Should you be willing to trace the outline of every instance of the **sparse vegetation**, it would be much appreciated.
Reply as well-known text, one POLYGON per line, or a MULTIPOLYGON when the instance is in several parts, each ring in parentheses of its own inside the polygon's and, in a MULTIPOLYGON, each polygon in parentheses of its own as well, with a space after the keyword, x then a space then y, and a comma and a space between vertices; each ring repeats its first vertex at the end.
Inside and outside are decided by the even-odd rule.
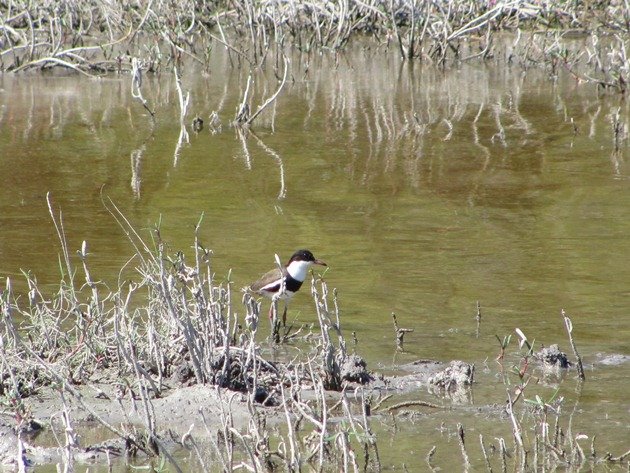
MULTIPOLYGON (((227 47, 232 66, 265 67, 270 64, 285 84, 288 65, 284 50, 292 48, 302 53, 304 62, 315 51, 327 50, 340 51, 351 41, 365 41, 370 47, 391 48, 405 59, 425 61, 444 66, 464 61, 502 58, 505 64, 518 64, 524 68, 545 66, 554 74, 563 68, 579 80, 590 81, 625 94, 628 80, 628 37, 630 14, 627 4, 621 1, 605 2, 546 1, 539 2, 458 0, 446 3, 410 0, 386 1, 381 0, 345 1, 338 5, 320 1, 282 2, 249 0, 244 2, 221 1, 207 2, 124 2, 107 3, 96 1, 46 2, 12 2, 1 4, 3 36, 0 45, 0 70, 17 72, 37 68, 65 67, 89 76, 112 72, 133 71, 137 79, 138 61, 147 72, 155 72, 188 58, 205 65, 214 47, 227 47), (586 47, 572 47, 574 37, 586 38, 586 47), (503 32, 511 33, 511 41, 500 38, 503 32), (579 66, 588 67, 583 73, 579 66)), ((250 124, 268 102, 252 115, 245 98, 234 121, 250 124)))
MULTIPOLYGON (((383 453, 377 425, 417 416, 419 409, 454 412, 471 397, 475 367, 461 361, 415 383, 413 392, 368 370, 354 332, 354 351, 347 348, 336 290, 330 291, 322 277, 311 280, 314 327, 280 327, 277 315, 268 340, 263 340, 260 301, 234 287, 229 278, 218 283, 212 267, 212 252, 200 240, 198 223, 191 254, 170 251, 158 224, 149 236, 139 234, 110 200, 103 202, 135 248, 115 287, 109 287, 92 274, 87 241, 75 252, 68 245, 61 216, 49 199, 49 209, 59 238, 61 283, 53 295, 41 288, 34 273, 24 273, 29 292, 17 295, 8 277, 0 296, 0 403, 4 419, 9 419, 16 449, 9 458, 19 470, 32 450, 32 434, 43 427, 56 433, 60 461, 68 470, 87 453, 98 450, 112 456, 126 454, 151 463, 156 470, 184 471, 175 452, 189 451, 197 471, 298 471, 306 469, 341 471, 381 471, 383 453), (214 398, 218 411, 210 413, 201 408, 181 416, 197 425, 181 432, 163 420, 158 407, 171 401, 176 392, 197 387, 214 398), (84 427, 73 418, 77 410, 88 413, 89 423, 111 432, 112 442, 83 446, 76 435, 84 427), (54 398, 55 414, 42 422, 31 402, 43 393, 54 398), (303 348, 296 356, 277 359, 267 355, 275 347, 294 343, 303 348), (429 384, 442 404, 421 399, 416 386, 429 384), (114 421, 93 403, 98 399, 117 410, 124 420, 114 421)), ((287 196, 282 156, 247 129, 288 88, 298 72, 308 76, 315 53, 328 54, 338 62, 350 44, 390 52, 407 61, 425 62, 444 68, 464 62, 487 61, 521 69, 543 68, 552 78, 564 73, 579 83, 594 83, 600 93, 627 93, 630 14, 626 2, 536 2, 459 0, 451 2, 398 1, 282 2, 247 0, 243 2, 99 2, 1 2, 0 70, 9 73, 64 68, 82 75, 129 74, 132 98, 144 107, 153 122, 157 98, 144 93, 143 76, 163 72, 173 78, 179 109, 180 132, 173 158, 175 165, 188 136, 190 95, 181 79, 190 60, 206 68, 214 48, 226 48, 231 67, 250 70, 231 123, 241 142, 247 167, 250 163, 248 145, 253 141, 279 164, 280 177, 279 201, 287 196), (254 80, 265 72, 277 80, 273 86, 255 89, 254 80)), ((540 365, 554 364, 555 375, 577 372, 576 391, 580 391, 585 375, 571 320, 561 312, 575 360, 570 362, 555 344, 538 354, 523 332, 515 329, 521 343, 516 352, 510 352, 512 335, 505 335, 486 352, 498 362, 490 367, 507 399, 504 405, 488 407, 488 414, 513 435, 479 434, 479 451, 467 435, 466 423, 457 418, 452 434, 464 468, 508 471, 569 470, 615 464, 629 468, 630 452, 613 454, 596 449, 594 432, 574 432, 578 402, 568 411, 559 389, 547 396, 539 391, 540 365)), ((462 123, 469 123, 482 155, 491 155, 479 139, 479 116, 486 117, 489 141, 506 145, 506 129, 519 129, 526 135, 530 126, 518 110, 521 89, 515 88, 506 104, 498 97, 477 97, 478 112, 465 112, 468 102, 454 94, 451 105, 398 106, 379 97, 370 98, 375 113, 363 121, 372 146, 384 154, 406 134, 419 142, 427 132, 436 132, 447 142, 462 123)), ((342 99, 328 105, 340 118, 359 123, 352 80, 347 80, 342 99)), ((609 116, 615 153, 626 144, 629 132, 619 108, 609 116)), ((144 143, 132 153, 132 190, 138 197, 144 143)), ((421 331, 400 327, 393 313, 396 348, 402 352, 404 338, 421 331)), ((215 110, 206 124, 211 133, 221 132, 221 120, 215 110)), ((440 468, 434 446, 425 458, 430 469, 440 468)), ((476 340, 481 332, 481 304, 477 303, 476 340)), ((200 132, 204 122, 197 116, 193 129, 200 132)), ((579 125, 564 111, 577 136, 579 125)), ((590 114, 592 129, 600 109, 590 114)))
MULTIPOLYGON (((122 454, 160 459, 162 469, 167 461, 173 471, 184 471, 173 454, 178 449, 190 450, 202 471, 214 471, 213 462, 218 461, 224 472, 242 468, 254 471, 297 471, 308 465, 318 469, 382 471, 374 419, 386 420, 381 415, 413 416, 416 409, 444 410, 444 406, 419 399, 397 399, 396 392, 405 393, 403 388, 370 372, 358 354, 347 352, 335 290, 330 302, 326 281, 313 279, 311 286, 319 333, 302 333, 308 342, 302 355, 286 361, 270 361, 264 356, 259 339, 260 303, 245 292, 242 306, 237 303, 231 282, 215 283, 210 253, 196 235, 191 262, 181 253, 170 254, 156 226, 151 245, 145 242, 110 200, 106 204, 135 248, 135 255, 121 272, 119 286, 112 290, 94 280, 89 269, 89 255, 85 242, 77 253, 78 268, 66 243, 61 216, 49 201, 49 209, 60 239, 62 280, 58 292, 48 299, 39 289, 35 277, 25 274, 30 290, 26 302, 15 297, 9 279, 0 297, 3 412, 12 416, 18 451, 12 457, 18 467, 30 450, 29 437, 43 426, 31 409, 30 400, 46 392, 57 398, 48 427, 65 433, 57 436, 59 461, 68 468, 97 450, 115 456, 122 454), (205 385, 205 394, 214 393, 219 414, 211 419, 207 403, 198 405, 187 432, 178 434, 173 425, 164 425, 156 404, 177 397, 175 392, 205 385), (111 443, 81 446, 73 419, 75 409, 89 413, 89 418, 114 435, 111 443), (95 407, 95 399, 106 400, 123 414, 124 422, 110 421, 111 412, 95 407), (193 428, 194 417, 205 428, 203 434, 193 428), (389 395, 378 394, 387 385, 389 395)), ((545 350, 536 355, 524 332, 516 328, 522 352, 512 361, 505 359, 510 337, 504 337, 499 367, 511 363, 503 376, 508 402, 490 415, 506 419, 512 425, 513 440, 498 438, 498 445, 479 440, 487 471, 497 464, 523 472, 600 463, 627 463, 628 455, 597 454, 593 437, 572 431, 573 408, 567 419, 563 412, 564 399, 556 392, 548 400, 532 391, 540 376, 533 373, 532 359, 565 371, 571 367, 550 362, 545 350), (579 442, 591 438, 591 453, 587 455, 579 442)), ((474 365, 459 361, 430 376, 425 371, 425 383, 435 386, 439 395, 465 405, 472 389, 474 365)), ((465 468, 472 465, 465 426, 459 421, 456 433, 465 468)), ((287 327, 280 343, 300 338, 287 327)), ((426 458, 430 467, 434 461, 435 447, 426 458)))

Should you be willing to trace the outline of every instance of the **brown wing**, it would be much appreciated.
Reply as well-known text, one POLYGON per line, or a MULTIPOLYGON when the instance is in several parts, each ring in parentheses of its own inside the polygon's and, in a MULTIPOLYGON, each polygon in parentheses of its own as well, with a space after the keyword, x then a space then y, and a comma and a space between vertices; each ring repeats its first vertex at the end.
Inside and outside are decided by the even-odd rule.
POLYGON ((251 284, 250 289, 255 292, 259 292, 266 286, 280 279, 282 275, 286 270, 281 271, 279 268, 276 268, 263 275, 260 279, 255 282, 251 284))

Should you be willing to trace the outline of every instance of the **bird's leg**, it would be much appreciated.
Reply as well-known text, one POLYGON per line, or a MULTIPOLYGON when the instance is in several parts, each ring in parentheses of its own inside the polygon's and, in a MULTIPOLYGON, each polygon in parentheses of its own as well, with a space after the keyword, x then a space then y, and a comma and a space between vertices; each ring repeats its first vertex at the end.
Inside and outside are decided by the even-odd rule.
POLYGON ((272 338, 275 343, 280 343, 280 323, 278 317, 278 303, 277 298, 274 297, 271 304, 269 316, 270 318, 272 330, 272 338))
POLYGON ((287 309, 287 305, 285 301, 283 314, 282 321, 283 327, 286 327, 286 323, 287 309))

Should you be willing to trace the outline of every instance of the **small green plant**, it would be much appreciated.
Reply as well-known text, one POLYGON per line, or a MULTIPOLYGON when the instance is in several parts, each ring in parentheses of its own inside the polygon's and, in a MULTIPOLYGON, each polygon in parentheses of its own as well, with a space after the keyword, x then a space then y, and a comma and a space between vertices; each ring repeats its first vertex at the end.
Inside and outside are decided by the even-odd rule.
POLYGON ((500 361, 504 359, 505 351, 507 347, 508 347, 511 340, 511 334, 504 336, 502 340, 498 335, 495 335, 495 336, 499 342, 500 346, 500 352, 496 359, 498 361, 500 361))
POLYGON ((12 416, 16 424, 16 430, 21 430, 27 426, 33 418, 30 407, 25 403, 23 398, 20 395, 17 389, 12 389, 6 394, 8 395, 0 400, 0 405, 6 413, 12 416))

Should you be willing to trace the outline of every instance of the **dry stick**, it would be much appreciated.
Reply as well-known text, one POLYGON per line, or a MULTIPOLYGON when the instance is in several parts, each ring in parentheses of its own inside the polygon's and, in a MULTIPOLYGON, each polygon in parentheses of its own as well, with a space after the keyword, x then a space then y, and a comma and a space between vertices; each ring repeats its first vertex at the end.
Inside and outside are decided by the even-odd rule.
MULTIPOLYGON (((199 352, 199 345, 195 343, 196 333, 189 316, 185 321, 179 316, 181 315, 177 309, 173 300, 166 274, 164 263, 163 251, 160 247, 157 262, 159 269, 159 280, 154 282, 155 287, 159 292, 165 302, 171 319, 178 327, 185 338, 193 366, 193 370, 196 377, 197 383, 202 384, 206 382, 206 372, 202 368, 201 361, 203 358, 199 352)), ((184 311, 185 315, 188 312, 184 311)))
POLYGON ((60 243, 66 268, 68 273, 69 285, 74 301, 76 301, 76 297, 74 289, 74 272, 71 265, 69 255, 68 246, 63 225, 62 211, 59 212, 59 221, 56 220, 52 205, 50 192, 47 192, 46 197, 49 213, 53 221, 60 243))
POLYGON ((111 198, 107 197, 109 204, 105 201, 103 193, 104 185, 101 188, 101 201, 103 205, 108 212, 112 216, 133 246, 135 250, 136 254, 144 265, 148 265, 147 260, 143 255, 143 253, 149 254, 153 260, 153 257, 151 251, 140 235, 138 234, 129 221, 112 200, 111 198), (109 207, 110 204, 112 208, 109 207))
POLYGON ((245 450, 249 456, 251 465, 247 465, 246 463, 242 461, 238 464, 234 466, 234 471, 243 468, 255 472, 259 469, 263 470, 263 467, 253 450, 252 447, 256 448, 256 453, 258 453, 257 448, 258 447, 252 440, 252 438, 250 434, 244 435, 235 428, 231 427, 229 431, 231 435, 240 440, 245 450))
POLYGON ((493 31, 489 24, 486 35, 486 44, 484 48, 481 52, 462 58, 461 61, 463 62, 478 58, 478 57, 482 57, 487 58, 488 52, 491 48, 493 43, 491 33, 493 31))
POLYGON ((499 447, 501 456, 502 468, 502 473, 507 473, 507 450, 506 446, 505 441, 503 438, 499 438, 499 447))
POLYGON ((348 473, 349 455, 351 452, 350 447, 348 443, 347 435, 345 432, 339 431, 335 436, 336 443, 340 448, 341 453, 342 451, 342 461, 343 473, 348 473))
POLYGON ((630 450, 628 450, 628 451, 621 455, 617 457, 612 456, 612 454, 608 453, 604 456, 604 460, 608 462, 617 462, 621 463, 622 462, 628 457, 630 457, 630 450))
POLYGON ((539 437, 538 432, 534 432, 534 450, 533 467, 533 471, 539 471, 538 466, 538 461, 539 453, 541 442, 540 435, 539 437))
POLYGON ((377 443, 368 421, 368 406, 365 397, 365 393, 363 389, 360 389, 361 395, 361 403, 363 424, 362 426, 366 436, 365 444, 366 464, 367 468, 369 456, 368 450, 371 446, 374 453, 375 471, 381 471, 381 465, 380 456, 377 443))
POLYGON ((433 446, 427 455, 425 459, 425 460, 432 471, 436 471, 434 467, 431 464, 432 459, 436 451, 437 447, 435 446, 433 446))
MULTIPOLYGON (((420 48, 423 43, 429 26, 430 13, 431 7, 431 2, 426 1, 426 8, 425 12, 424 23, 422 31, 420 35, 419 44, 420 48)), ((422 49, 419 51, 422 52, 422 49)))
POLYGON ((142 81, 142 68, 139 60, 135 56, 132 60, 132 74, 131 93, 132 97, 140 101, 145 109, 148 111, 152 118, 156 117, 155 116, 155 112, 150 109, 147 101, 143 96, 141 91, 142 81))
POLYGON ((484 443, 482 434, 480 434, 479 437, 481 447, 486 466, 488 472, 491 473, 493 472, 489 458, 484 443))
POLYGON ((285 459, 286 465, 291 472, 300 465, 300 461, 301 455, 298 447, 297 436, 292 422, 288 404, 290 397, 287 397, 285 393, 284 383, 282 381, 280 385, 282 401, 282 405, 285 415, 287 432, 290 448, 290 457, 285 459))
POLYGON ((209 471, 204 461, 203 457, 199 448, 195 440, 192 435, 192 430, 195 424, 191 424, 189 429, 181 438, 181 443, 183 447, 190 450, 187 444, 188 440, 195 452, 198 461, 201 467, 203 472, 205 473, 209 471))
MULTIPOLYGON (((314 383, 313 387, 316 392, 317 399, 321 407, 321 421, 317 418, 317 414, 313 410, 308 404, 300 400, 299 396, 293 399, 293 403, 302 416, 314 425, 315 429, 315 432, 319 431, 318 461, 318 465, 320 470, 323 468, 324 456, 325 452, 324 443, 327 436, 328 411, 325 398, 325 392, 322 380, 319 377, 314 383)), ((313 370, 311 369, 311 374, 313 374, 313 370)), ((291 380, 291 384, 293 385, 293 380, 291 380)), ((301 389, 297 392, 301 393, 301 389)))
MULTIPOLYGON (((225 319, 225 324, 223 328, 223 354, 222 356, 224 361, 220 377, 221 381, 220 386, 229 386, 229 380, 231 372, 231 365, 232 363, 230 351, 231 346, 230 339, 230 325, 231 319, 228 315, 225 319)), ((201 355, 199 359, 204 359, 201 355)))
POLYGON ((545 411, 545 416, 541 425, 540 434, 536 433, 535 436, 534 459, 534 469, 536 469, 538 464, 538 459, 539 455, 542 460, 543 466, 547 457, 547 445, 549 442, 549 425, 547 417, 547 413, 545 411))
POLYGON ((412 0, 409 6, 410 13, 411 17, 411 24, 409 30, 409 37, 407 55, 410 60, 414 57, 415 40, 416 20, 416 0, 412 0))
POLYGON ((394 396, 392 395, 394 394, 390 394, 385 396, 378 401, 375 406, 372 407, 372 411, 375 412, 379 409, 383 402, 384 402, 394 396))
POLYGON ((401 408, 414 406, 425 407, 436 408, 441 409, 445 407, 425 401, 417 400, 411 400, 409 401, 405 401, 385 408, 385 412, 390 412, 401 408))
POLYGON ((248 103, 248 99, 249 91, 252 79, 252 75, 251 72, 248 76, 246 87, 243 97, 238 109, 236 116, 234 120, 234 124, 239 125, 246 123, 249 117, 250 113, 250 108, 248 103))
POLYGON ((392 311, 392 317, 395 331, 397 339, 396 341, 397 345, 397 350, 403 351, 404 335, 414 331, 414 329, 399 328, 397 321, 396 315, 392 311))
POLYGON ((34 66, 41 63, 47 63, 51 62, 74 70, 88 77, 93 78, 98 77, 83 70, 77 66, 69 62, 63 60, 56 57, 46 57, 39 59, 35 60, 16 69, 12 72, 17 72, 29 66, 34 66))
POLYGON ((150 13, 156 14, 151 10, 151 8, 154 0, 149 0, 149 1, 144 14, 141 20, 133 34, 130 39, 130 42, 132 42, 146 21, 150 13))
POLYGON ((571 319, 565 315, 565 309, 561 309, 561 314, 564 320, 567 331, 572 349, 575 356, 576 356, 578 373, 581 380, 585 380, 585 375, 583 367, 582 360, 577 350, 577 348, 572 335, 573 328, 571 319))
POLYGON ((252 439, 251 442, 255 447, 256 454, 254 458, 254 465, 258 467, 258 471, 265 471, 268 469, 266 465, 270 464, 270 459, 271 453, 269 447, 269 437, 268 432, 266 429, 266 417, 257 410, 256 406, 252 403, 248 401, 248 411, 250 418, 249 424, 250 428, 249 430, 252 439))
POLYGON ((595 445, 596 435, 593 435, 591 439, 590 456, 592 458, 596 458, 596 452, 595 445))
MULTIPOLYGON (((354 434, 355 438, 359 439, 362 438, 357 430, 357 426, 348 401, 345 391, 342 394, 342 399, 341 399, 343 407, 345 418, 348 420, 354 434)), ((351 457, 353 466, 355 473, 358 471, 358 465, 356 460, 356 456, 353 450, 350 450, 351 457)), ((343 424, 340 422, 340 430, 343 424)), ((344 436, 346 435, 347 429, 344 432, 344 436)))
POLYGON ((70 472, 74 471, 74 459, 73 450, 78 447, 78 439, 76 433, 73 428, 71 422, 69 410, 64 396, 63 395, 63 390, 61 390, 60 395, 63 408, 61 415, 65 429, 65 444, 62 449, 62 455, 64 467, 64 471, 70 472))
POLYGON ((407 56, 403 43, 396 21, 394 7, 394 1, 390 0, 390 4, 389 7, 391 15, 391 19, 398 42, 399 49, 402 59, 405 60, 407 56))
POLYGON ((458 37, 476 30, 479 29, 497 17, 506 9, 513 7, 517 7, 520 1, 514 1, 509 3, 499 3, 492 9, 486 12, 480 16, 470 21, 459 29, 450 34, 446 39, 447 43, 458 37))
MULTIPOLYGON (((18 72, 29 67, 35 66, 40 63, 52 62, 72 69, 91 78, 97 77, 81 69, 78 66, 58 58, 61 56, 70 56, 79 57, 73 53, 94 50, 102 50, 107 47, 115 45, 124 41, 128 38, 131 33, 131 28, 124 36, 112 42, 101 45, 78 47, 68 49, 61 51, 57 51, 52 55, 48 57, 38 59, 24 64, 13 70, 13 72, 18 72)), ((32 57, 35 44, 33 35, 30 43, 31 51, 30 56, 32 57)), ((31 22, 29 22, 32 36, 33 34, 33 30, 31 22)))
MULTIPOLYGON (((199 407, 198 411, 200 415, 207 434, 207 436, 223 467, 223 471, 229 471, 227 461, 224 457, 224 450, 219 447, 215 439, 216 435, 216 432, 211 431, 206 420, 203 410, 203 408, 199 407)), ((223 401, 221 400, 219 404, 221 408, 222 412, 221 414, 223 419, 223 401)), ((184 438, 182 438, 182 443, 184 443, 184 438)))
POLYGON ((464 470, 467 471, 471 465, 466 451, 465 442, 465 434, 463 425, 459 422, 457 425, 457 435, 458 441, 464 461, 464 470))
POLYGON ((254 32, 254 14, 253 10, 254 8, 252 4, 251 5, 251 0, 244 0, 244 4, 243 6, 245 11, 247 15, 247 24, 249 28, 249 32, 251 37, 251 44, 253 45, 254 57, 254 63, 256 60, 258 49, 256 42, 256 35, 254 32))
MULTIPOLYGON (((230 469, 234 462, 234 458, 235 448, 234 441, 230 433, 233 428, 234 430, 234 420, 233 413, 232 404, 234 400, 239 395, 236 393, 232 393, 227 404, 227 406, 223 424, 223 432, 224 440, 228 454, 230 469)), ((217 386, 217 393, 220 395, 221 388, 217 386)), ((221 408, 223 417, 224 407, 222 404, 221 408)))
MULTIPOLYGON (((121 313, 127 313, 127 309, 132 292, 131 290, 121 311, 115 311, 114 320, 114 333, 116 334, 117 346, 124 359, 133 367, 140 385, 140 390, 143 394, 143 399, 145 388, 141 385, 143 384, 142 379, 147 380, 156 394, 161 393, 148 372, 139 363, 133 352, 133 343, 127 330, 126 336, 128 336, 129 350, 127 350, 122 340, 121 331, 118 321, 123 319, 121 313)), ((151 421, 152 417, 147 410, 147 426, 151 432, 153 429, 154 421, 151 421)))
POLYGON ((344 27, 344 21, 347 17, 347 1, 339 1, 340 8, 340 12, 337 18, 337 30, 335 39, 333 42, 333 49, 338 49, 341 44, 340 38, 342 31, 344 27))
POLYGON ((480 303, 481 302, 477 301, 477 310, 476 319, 477 323, 476 330, 476 338, 479 338, 480 331, 481 317, 482 319, 481 312, 481 308, 480 303))
POLYGON ((208 33, 209 37, 217 41, 225 46, 227 50, 231 65, 232 63, 232 59, 229 53, 231 51, 235 52, 239 56, 244 58, 250 65, 254 65, 250 59, 246 54, 229 44, 226 39, 223 30, 219 21, 218 17, 217 15, 216 22, 217 26, 221 34, 222 38, 217 37, 211 33, 208 33))
POLYGON ((120 343, 119 347, 132 365, 134 369, 142 402, 142 406, 144 407, 145 421, 145 426, 148 431, 150 440, 153 441, 157 438, 155 412, 153 404, 148 396, 147 392, 146 381, 148 380, 156 396, 160 393, 149 373, 139 364, 134 352, 134 346, 131 337, 128 338, 129 347, 128 351, 124 349, 124 343, 120 343))
POLYGON ((181 78, 178 72, 176 64, 174 66, 173 70, 175 78, 175 83, 178 96, 178 102, 180 106, 180 125, 184 126, 186 116, 190 100, 190 91, 187 91, 185 95, 181 86, 181 78))
POLYGON ((318 465, 321 471, 323 469, 325 450, 324 444, 328 433, 328 407, 326 401, 326 397, 325 390, 322 379, 318 377, 318 381, 316 385, 318 392, 318 396, 320 401, 321 409, 321 415, 322 419, 321 424, 322 425, 320 435, 319 452, 319 456, 318 465))
POLYGON ((586 457, 582 448, 579 444, 578 440, 585 439, 589 438, 583 434, 578 434, 571 439, 574 446, 574 458, 570 464, 575 465, 579 468, 585 463, 586 457))
POLYGON ((513 434, 518 447, 519 447, 519 451, 524 452, 524 446, 520 427, 515 417, 513 409, 514 403, 512 399, 508 388, 507 392, 508 400, 506 407, 506 409, 512 423, 513 429, 513 434))
POLYGON ((26 457, 25 453, 26 449, 24 443, 22 439, 23 432, 18 430, 17 439, 18 445, 16 459, 17 464, 18 468, 18 473, 26 473, 27 469, 26 462, 26 457))
POLYGON ((166 42, 170 44, 172 48, 178 51, 183 54, 188 56, 197 62, 203 65, 204 61, 175 43, 166 32, 162 32, 162 36, 166 42))
POLYGON ((275 100, 281 91, 285 84, 288 72, 289 64, 289 59, 284 55, 284 70, 283 77, 281 83, 275 93, 260 106, 255 113, 248 118, 245 122, 245 124, 250 125, 257 116, 269 105, 275 100))

